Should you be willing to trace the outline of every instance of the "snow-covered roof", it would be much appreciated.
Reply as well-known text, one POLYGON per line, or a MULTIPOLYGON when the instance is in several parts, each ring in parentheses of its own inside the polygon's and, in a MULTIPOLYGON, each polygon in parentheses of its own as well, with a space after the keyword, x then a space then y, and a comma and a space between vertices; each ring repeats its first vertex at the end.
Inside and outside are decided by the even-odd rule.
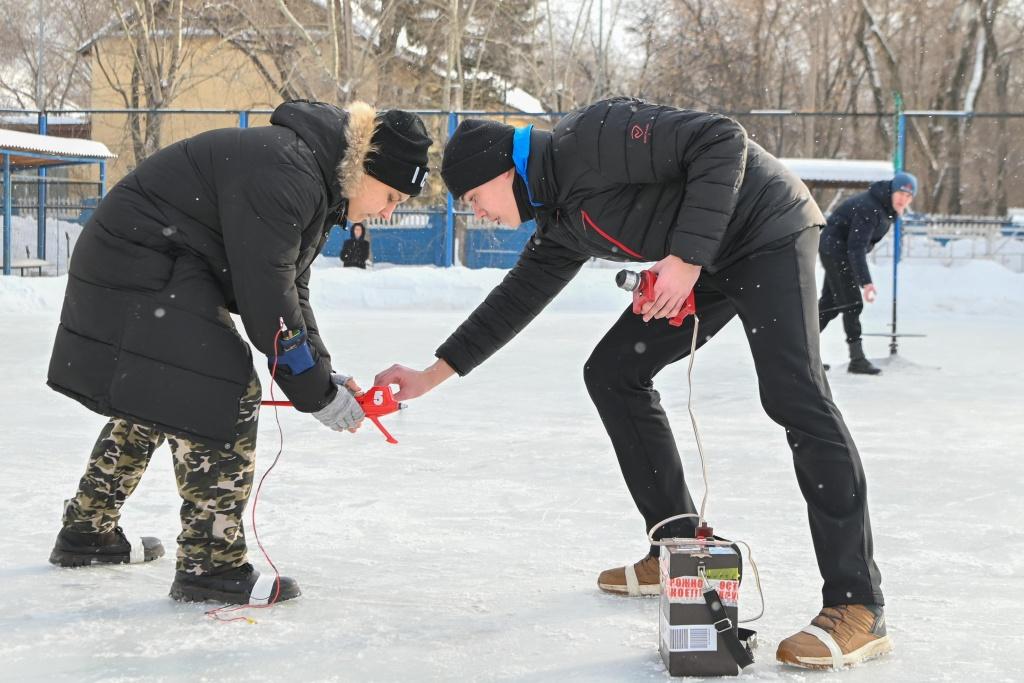
POLYGON ((80 159, 94 159, 98 161, 115 157, 103 143, 91 140, 42 135, 4 129, 0 129, 0 150, 16 154, 19 152, 41 154, 59 157, 72 157, 80 159))
POLYGON ((521 88, 516 87, 512 87, 505 91, 505 104, 519 111, 526 113, 538 114, 546 111, 539 99, 521 88))
POLYGON ((466 79, 475 79, 483 81, 490 81, 497 87, 504 91, 503 103, 515 110, 528 114, 541 114, 547 111, 538 98, 526 91, 514 85, 499 74, 488 71, 477 71, 464 74, 466 79))
POLYGON ((841 184, 865 184, 893 178, 894 173, 893 165, 890 161, 874 160, 855 160, 812 158, 783 158, 779 160, 805 182, 841 184))

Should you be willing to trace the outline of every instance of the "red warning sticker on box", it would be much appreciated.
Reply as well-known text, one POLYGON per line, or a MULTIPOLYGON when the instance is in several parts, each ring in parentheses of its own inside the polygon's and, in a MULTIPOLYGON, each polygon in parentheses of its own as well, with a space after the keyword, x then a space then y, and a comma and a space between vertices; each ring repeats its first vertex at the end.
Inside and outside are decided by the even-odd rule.
MULTIPOLYGON (((703 593, 705 589, 705 580, 699 577, 663 577, 664 585, 663 590, 671 603, 692 604, 704 603, 703 593)), ((707 584, 717 590, 724 605, 729 606, 737 606, 739 596, 739 582, 735 580, 722 580, 708 579, 707 584)))

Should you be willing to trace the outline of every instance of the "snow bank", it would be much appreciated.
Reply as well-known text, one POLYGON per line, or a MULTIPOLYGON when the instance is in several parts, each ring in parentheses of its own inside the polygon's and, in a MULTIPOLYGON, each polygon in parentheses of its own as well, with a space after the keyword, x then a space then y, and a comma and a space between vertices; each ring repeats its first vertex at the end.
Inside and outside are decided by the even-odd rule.
MULTIPOLYGON (((1024 240, 1002 236, 993 238, 979 237, 959 237, 941 242, 935 239, 918 235, 904 237, 902 252, 903 259, 933 259, 949 263, 955 260, 990 260, 1018 273, 1024 272, 1024 240)), ((880 258, 892 258, 892 239, 886 239, 878 245, 870 258, 874 260, 880 258)))
MULTIPOLYGON (((496 269, 481 269, 418 267, 378 267, 370 272, 343 269, 330 260, 321 264, 312 276, 312 296, 315 310, 463 310, 476 306, 507 272, 496 269)), ((994 262, 981 260, 956 261, 949 265, 930 259, 901 261, 899 291, 901 312, 912 308, 921 313, 941 313, 956 309, 965 313, 991 315, 1024 313, 1024 274, 1015 273, 994 262)), ((629 297, 614 286, 614 274, 621 265, 595 262, 584 269, 551 304, 551 311, 585 312, 622 310, 629 297)), ((879 259, 872 269, 881 304, 891 301, 891 260, 879 259)))
MULTIPOLYGON (((466 311, 475 307, 504 276, 506 271, 495 269, 438 268, 429 266, 379 266, 367 271, 340 268, 335 259, 319 259, 311 280, 313 304, 318 313, 369 310, 382 311, 426 311, 437 310, 466 311)), ((909 259, 900 264, 900 313, 940 314, 956 311, 971 315, 1024 315, 1024 274, 1015 273, 993 262, 981 260, 957 261, 949 265, 930 259, 909 259)), ((628 301, 628 295, 615 287, 614 278, 618 265, 595 263, 584 268, 551 305, 550 311, 577 312, 620 311, 628 301)), ((59 311, 66 278, 24 278, 16 277, 0 278, 0 312, 59 311)), ((879 292, 878 303, 887 309, 891 294, 891 262, 879 258, 872 270, 879 292)))
POLYGON ((15 276, 0 277, 0 314, 9 313, 36 313, 46 311, 59 312, 61 306, 66 284, 66 276, 56 277, 31 278, 15 276))
MULTIPOLYGON (((50 218, 47 221, 47 261, 58 266, 60 272, 66 272, 68 259, 68 240, 72 253, 82 229, 81 224, 50 218)), ((38 236, 37 219, 33 216, 14 216, 12 222, 12 260, 26 259, 26 247, 28 248, 29 258, 37 258, 38 236)))

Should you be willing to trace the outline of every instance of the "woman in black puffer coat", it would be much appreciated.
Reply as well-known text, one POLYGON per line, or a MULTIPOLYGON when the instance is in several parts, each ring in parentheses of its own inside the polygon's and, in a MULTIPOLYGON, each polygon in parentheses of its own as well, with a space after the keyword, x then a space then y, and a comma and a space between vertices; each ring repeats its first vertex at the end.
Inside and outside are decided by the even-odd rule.
MULTIPOLYGON (((235 329, 230 313, 239 314, 249 339, 274 370, 276 382, 293 405, 336 431, 357 429, 364 414, 354 399, 359 387, 349 378, 334 372, 309 301, 310 266, 334 223, 390 215, 398 203, 421 191, 430 140, 419 117, 398 110, 379 113, 359 102, 345 110, 323 103, 289 102, 275 109, 268 127, 215 130, 175 143, 148 158, 110 190, 86 225, 70 263, 67 291, 48 372, 48 385, 110 419, 97 441, 76 495, 68 501, 51 562, 65 566, 156 559, 164 550, 155 538, 135 542, 118 527, 120 506, 137 485, 154 450, 166 440, 171 445, 182 504, 182 531, 172 598, 245 602, 263 590, 248 563, 241 520, 252 482, 257 421, 262 393, 248 345, 235 329)), ((280 600, 299 594, 293 581, 281 581, 280 600)))

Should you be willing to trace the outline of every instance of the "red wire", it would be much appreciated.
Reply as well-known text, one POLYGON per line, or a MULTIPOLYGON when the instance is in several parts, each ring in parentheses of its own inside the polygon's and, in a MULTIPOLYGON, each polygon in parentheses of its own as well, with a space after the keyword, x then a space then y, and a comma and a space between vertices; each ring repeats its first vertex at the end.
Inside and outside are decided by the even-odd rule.
POLYGON ((251 524, 257 544, 267 563, 272 567, 275 574, 275 590, 271 599, 265 605, 245 605, 226 606, 206 611, 206 615, 222 623, 228 623, 236 621, 245 621, 249 623, 256 623, 252 618, 240 616, 223 619, 220 614, 233 612, 245 609, 263 609, 273 606, 277 601, 280 595, 281 576, 277 567, 264 547, 260 539, 256 523, 256 511, 263 484, 267 477, 277 464, 283 450, 283 430, 279 419, 278 408, 279 402, 274 401, 274 386, 278 362, 278 340, 283 330, 280 326, 274 338, 274 359, 271 371, 271 382, 270 389, 271 401, 266 404, 274 406, 274 414, 279 436, 279 446, 276 454, 271 464, 261 477, 254 495, 251 516, 251 524))

